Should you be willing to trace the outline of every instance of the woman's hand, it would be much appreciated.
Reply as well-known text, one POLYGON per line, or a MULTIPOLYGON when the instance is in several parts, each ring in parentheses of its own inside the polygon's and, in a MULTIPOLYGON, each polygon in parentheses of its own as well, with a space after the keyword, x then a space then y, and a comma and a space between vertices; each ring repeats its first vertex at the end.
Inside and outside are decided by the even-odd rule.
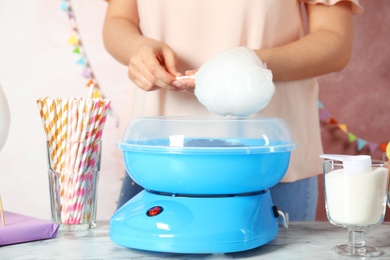
POLYGON ((185 72, 185 76, 183 77, 176 77, 176 80, 171 84, 173 85, 177 88, 179 89, 191 91, 193 92, 195 88, 195 77, 194 77, 197 70, 189 70, 185 72))
POLYGON ((172 83, 175 81, 178 74, 176 65, 177 57, 174 51, 167 45, 161 42, 149 39, 146 39, 143 45, 132 55, 130 57, 128 68, 128 76, 130 80, 140 88, 146 91, 150 91, 159 89, 178 90, 178 88, 172 83))
POLYGON ((146 91, 150 91, 159 89, 180 90, 172 84, 180 74, 177 71, 177 58, 175 53, 169 46, 162 42, 145 37, 141 33, 139 26, 139 20, 137 4, 137 0, 109 0, 103 30, 103 37, 106 49, 117 60, 121 63, 128 66, 128 78, 140 88, 146 91))

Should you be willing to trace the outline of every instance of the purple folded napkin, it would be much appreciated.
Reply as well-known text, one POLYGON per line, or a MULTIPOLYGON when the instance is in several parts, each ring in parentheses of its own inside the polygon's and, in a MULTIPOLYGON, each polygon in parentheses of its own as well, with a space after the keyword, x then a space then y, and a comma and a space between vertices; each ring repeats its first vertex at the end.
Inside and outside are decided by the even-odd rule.
POLYGON ((13 244, 33 241, 47 239, 56 237, 58 229, 58 224, 52 222, 22 215, 4 211, 5 226, 0 225, 0 246, 13 244))

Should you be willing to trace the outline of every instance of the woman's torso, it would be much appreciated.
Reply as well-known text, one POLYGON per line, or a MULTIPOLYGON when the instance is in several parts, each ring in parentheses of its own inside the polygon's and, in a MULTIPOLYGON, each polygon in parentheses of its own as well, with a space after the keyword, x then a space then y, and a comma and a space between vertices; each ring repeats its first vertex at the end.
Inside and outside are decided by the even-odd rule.
MULTIPOLYGON (((146 36, 164 41, 177 53, 180 73, 190 69, 196 69, 208 59, 225 50, 240 46, 246 46, 254 49, 267 48, 286 44, 296 40, 304 35, 304 19, 300 2, 293 0, 138 0, 138 6, 141 32, 146 36)), ((317 104, 318 94, 318 86, 315 78, 301 81, 276 83, 276 92, 268 107, 254 116, 268 116, 282 118, 287 122, 292 133, 293 140, 298 143, 298 149, 292 153, 292 160, 284 181, 292 181, 321 173, 321 166, 318 154, 322 152, 317 104)), ((162 91, 144 92, 133 85, 129 90, 127 106, 124 111, 124 117, 121 123, 123 129, 133 117, 144 116, 173 115, 211 115, 197 100, 195 96, 189 92, 162 91)))

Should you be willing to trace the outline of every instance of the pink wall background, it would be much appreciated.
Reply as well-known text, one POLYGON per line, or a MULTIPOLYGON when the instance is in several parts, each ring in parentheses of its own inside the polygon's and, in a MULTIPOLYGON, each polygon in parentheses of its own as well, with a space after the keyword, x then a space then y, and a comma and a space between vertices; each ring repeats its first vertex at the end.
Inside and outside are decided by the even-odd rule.
MULTIPOLYGON (((355 16, 355 39, 352 58, 349 64, 343 71, 320 77, 320 99, 328 113, 341 124, 345 124, 349 132, 368 143, 360 151, 358 151, 357 141, 351 142, 346 134, 336 125, 331 125, 324 121, 321 126, 323 143, 325 153, 350 154, 367 154, 376 159, 382 159, 383 151, 378 147, 372 154, 369 148, 369 143, 380 144, 390 142, 390 118, 388 114, 390 110, 390 18, 390 0, 359 0, 365 10, 362 14, 355 16)), ((317 220, 326 220, 325 209, 323 198, 323 181, 322 176, 319 181, 320 193, 320 199, 317 214, 317 220)), ((390 220, 390 216, 388 212, 385 220, 390 220)))

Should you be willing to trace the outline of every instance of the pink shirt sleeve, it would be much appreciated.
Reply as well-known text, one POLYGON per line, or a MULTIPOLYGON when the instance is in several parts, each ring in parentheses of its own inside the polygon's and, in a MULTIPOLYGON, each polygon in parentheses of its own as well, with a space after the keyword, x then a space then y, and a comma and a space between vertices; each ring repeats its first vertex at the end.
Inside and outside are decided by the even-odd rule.
POLYGON ((317 4, 332 5, 336 4, 339 2, 344 1, 348 1, 352 3, 352 10, 354 14, 360 14, 363 10, 362 6, 360 5, 359 0, 299 0, 301 1, 310 4, 317 4))

